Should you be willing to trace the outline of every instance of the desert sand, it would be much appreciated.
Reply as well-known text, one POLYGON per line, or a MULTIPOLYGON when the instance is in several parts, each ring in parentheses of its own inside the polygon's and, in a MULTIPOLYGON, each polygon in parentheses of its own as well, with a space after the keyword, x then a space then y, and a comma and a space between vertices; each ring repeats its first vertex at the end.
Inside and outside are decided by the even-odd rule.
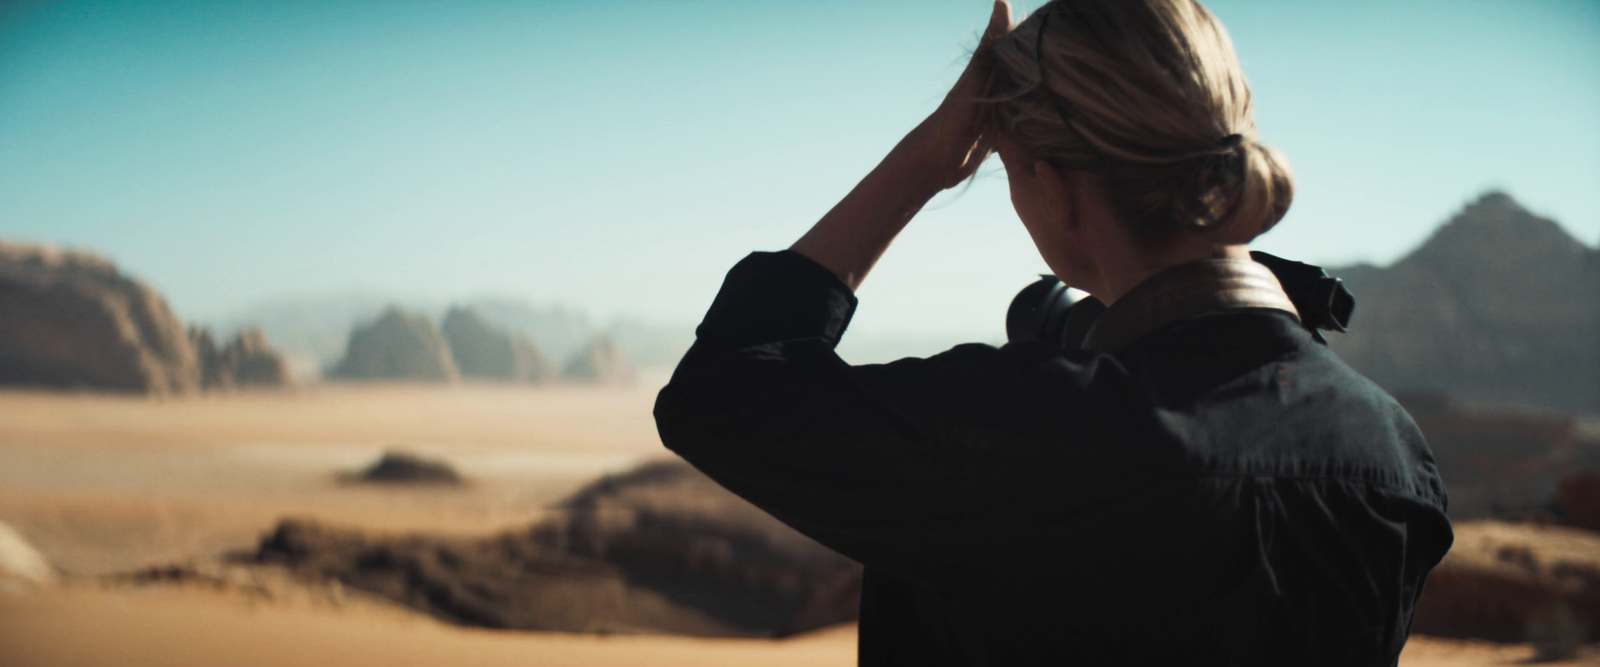
MULTIPOLYGON (((454 626, 373 598, 332 588, 299 587, 295 582, 133 581, 122 575, 153 566, 206 561, 250 547, 283 516, 306 517, 373 530, 483 534, 536 521, 548 506, 598 476, 668 455, 657 441, 649 408, 664 376, 652 375, 632 387, 458 385, 449 387, 326 385, 287 391, 167 398, 11 391, 0 393, 0 519, 19 531, 61 570, 61 583, 41 588, 0 588, 0 666, 273 665, 831 665, 854 665, 855 629, 847 625, 782 641, 488 631, 454 626), (337 475, 362 467, 396 446, 449 461, 471 481, 462 489, 365 488, 340 482, 337 475)), ((1416 638, 1400 663, 1409 667, 1515 664, 1533 655, 1528 646, 1416 638)))

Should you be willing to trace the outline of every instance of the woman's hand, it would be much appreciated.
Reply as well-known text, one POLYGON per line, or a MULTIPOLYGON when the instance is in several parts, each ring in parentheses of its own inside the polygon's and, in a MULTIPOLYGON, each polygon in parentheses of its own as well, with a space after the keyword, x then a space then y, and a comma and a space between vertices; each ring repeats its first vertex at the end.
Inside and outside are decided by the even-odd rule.
POLYGON ((899 142, 883 161, 791 247, 834 273, 852 289, 857 289, 883 252, 909 221, 938 191, 954 186, 973 174, 993 150, 994 137, 986 135, 983 103, 993 66, 991 44, 1011 31, 1011 8, 1006 0, 997 0, 988 26, 966 70, 936 110, 899 142))
POLYGON ((937 109, 911 132, 895 150, 910 150, 930 168, 938 171, 941 188, 950 188, 971 176, 992 152, 995 138, 988 133, 987 110, 980 100, 987 96, 994 65, 992 46, 994 42, 1010 33, 1013 28, 1011 7, 1006 0, 996 0, 988 25, 967 67, 937 109))

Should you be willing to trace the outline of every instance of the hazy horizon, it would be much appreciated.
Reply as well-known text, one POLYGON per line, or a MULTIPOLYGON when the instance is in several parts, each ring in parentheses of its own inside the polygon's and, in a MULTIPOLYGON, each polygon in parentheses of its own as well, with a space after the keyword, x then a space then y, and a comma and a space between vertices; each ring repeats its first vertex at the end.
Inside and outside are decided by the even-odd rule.
MULTIPOLYGON (((673 325, 697 321, 729 266, 748 251, 784 248, 853 185, 945 93, 988 13, 986 0, 933 3, 537 3, 383 4, 371 2, 240 4, 35 2, 0 10, 0 237, 92 249, 163 292, 184 319, 216 323, 267 301, 353 295, 431 303, 495 296, 580 308, 601 324, 623 317, 673 325)), ((1253 87, 1262 140, 1286 153, 1297 174, 1296 205, 1257 247, 1319 264, 1391 263, 1484 190, 1501 189, 1593 248, 1600 234, 1600 4, 1581 0, 1295 4, 1206 2, 1228 26, 1253 87)), ((853 332, 880 336, 1000 338, 1009 297, 1044 268, 1011 210, 997 162, 970 189, 941 196, 914 222, 866 284, 853 332)))

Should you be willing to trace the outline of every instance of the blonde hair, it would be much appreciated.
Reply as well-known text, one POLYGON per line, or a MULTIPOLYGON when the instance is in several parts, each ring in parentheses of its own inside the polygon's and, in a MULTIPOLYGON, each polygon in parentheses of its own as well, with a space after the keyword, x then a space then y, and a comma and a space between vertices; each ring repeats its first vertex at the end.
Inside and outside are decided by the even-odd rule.
POLYGON ((1293 197, 1293 176, 1283 155, 1257 142, 1251 97, 1228 35, 1216 17, 1194 0, 1055 0, 1041 8, 994 45, 995 71, 990 90, 997 130, 1030 156, 1064 168, 1101 173, 1113 202, 1144 239, 1161 242, 1184 230, 1214 243, 1245 243, 1271 228, 1286 214, 1293 197))

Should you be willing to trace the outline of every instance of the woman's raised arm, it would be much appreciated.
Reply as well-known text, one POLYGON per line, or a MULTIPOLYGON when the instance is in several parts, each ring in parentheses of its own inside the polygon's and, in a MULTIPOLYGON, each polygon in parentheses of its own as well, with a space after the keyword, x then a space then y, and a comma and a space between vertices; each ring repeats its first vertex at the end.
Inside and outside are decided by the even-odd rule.
POLYGON ((935 194, 970 177, 993 150, 993 137, 986 135, 981 101, 985 94, 994 62, 989 46, 1012 29, 1011 9, 1006 0, 996 0, 989 24, 965 71, 937 109, 901 140, 861 182, 790 248, 827 268, 855 291, 901 229, 935 194))

